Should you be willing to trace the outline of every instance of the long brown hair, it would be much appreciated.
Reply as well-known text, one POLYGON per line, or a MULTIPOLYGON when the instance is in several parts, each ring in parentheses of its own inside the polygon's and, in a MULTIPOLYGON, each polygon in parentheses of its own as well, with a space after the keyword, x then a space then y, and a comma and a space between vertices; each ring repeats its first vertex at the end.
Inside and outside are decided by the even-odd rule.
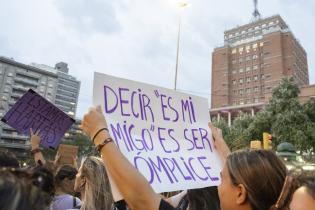
POLYGON ((97 157, 90 156, 83 162, 82 167, 81 176, 84 176, 86 178, 84 198, 84 201, 81 209, 86 210, 94 210, 99 209, 106 210, 110 210, 113 204, 113 200, 108 177, 105 167, 101 159, 97 157))
POLYGON ((236 186, 240 184, 243 184, 247 192, 247 199, 253 210, 267 210, 271 208, 276 202, 281 193, 285 180, 287 173, 286 167, 282 161, 276 156, 274 152, 265 150, 242 150, 231 153, 228 157, 227 160, 227 166, 232 183, 236 186))

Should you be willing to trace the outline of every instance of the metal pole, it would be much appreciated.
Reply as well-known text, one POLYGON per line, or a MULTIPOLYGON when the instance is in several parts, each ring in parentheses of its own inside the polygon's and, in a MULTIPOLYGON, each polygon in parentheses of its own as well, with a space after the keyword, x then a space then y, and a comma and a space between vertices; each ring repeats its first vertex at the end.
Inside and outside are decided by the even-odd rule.
POLYGON ((177 49, 176 60, 175 75, 175 85, 174 90, 177 90, 177 81, 178 67, 179 53, 180 43, 180 39, 181 23, 181 12, 180 10, 179 17, 178 33, 177 42, 177 49))

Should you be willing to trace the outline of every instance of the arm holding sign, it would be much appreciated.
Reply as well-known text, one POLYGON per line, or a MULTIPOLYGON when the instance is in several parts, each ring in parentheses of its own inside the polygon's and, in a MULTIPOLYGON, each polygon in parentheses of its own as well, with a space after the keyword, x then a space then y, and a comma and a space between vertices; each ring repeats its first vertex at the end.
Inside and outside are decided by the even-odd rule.
POLYGON ((223 163, 225 163, 226 160, 228 156, 231 152, 224 139, 223 140, 222 130, 214 126, 210 123, 208 123, 208 125, 211 130, 214 142, 214 145, 218 152, 223 163))
POLYGON ((40 149, 39 148, 40 140, 39 131, 38 131, 34 134, 32 129, 30 129, 31 137, 31 153, 34 155, 34 159, 36 164, 42 165, 46 164, 46 161, 40 149))
MULTIPOLYGON (((137 210, 158 210, 160 205, 161 199, 160 195, 156 194, 153 190, 150 185, 147 181, 130 163, 123 155, 118 149, 115 144, 111 141, 101 148, 101 156, 108 172, 110 173, 119 190, 130 208, 137 210)), ((81 126, 84 132, 88 134, 91 138, 94 138, 94 144, 97 146, 103 143, 107 139, 111 137, 107 130, 104 130, 103 128, 107 128, 107 124, 100 107, 96 108, 91 108, 89 112, 84 116, 81 126), (103 129, 102 131, 98 132, 100 129, 103 129)))

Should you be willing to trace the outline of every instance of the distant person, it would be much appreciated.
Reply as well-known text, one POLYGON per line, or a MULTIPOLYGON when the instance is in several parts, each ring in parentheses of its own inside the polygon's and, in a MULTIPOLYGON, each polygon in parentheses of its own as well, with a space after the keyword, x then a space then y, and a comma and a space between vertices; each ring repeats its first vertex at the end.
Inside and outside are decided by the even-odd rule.
POLYGON ((70 165, 62 165, 64 166, 60 166, 57 170, 54 178, 55 182, 55 196, 52 203, 51 208, 51 210, 60 210, 75 209, 76 207, 81 205, 81 203, 80 199, 74 196, 74 187, 75 179, 77 172, 78 172, 76 168, 70 165))

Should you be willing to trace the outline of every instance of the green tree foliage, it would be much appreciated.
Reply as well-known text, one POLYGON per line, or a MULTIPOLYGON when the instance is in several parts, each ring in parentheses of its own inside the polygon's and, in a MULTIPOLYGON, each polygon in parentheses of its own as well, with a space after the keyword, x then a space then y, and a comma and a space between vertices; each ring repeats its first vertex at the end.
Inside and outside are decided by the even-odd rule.
POLYGON ((258 113, 253 117, 246 115, 242 115, 234 120, 230 129, 225 121, 216 122, 215 125, 223 129, 223 134, 225 139, 232 150, 241 148, 248 147, 251 140, 262 140, 262 136, 263 132, 271 133, 273 137, 273 143, 276 145, 285 141, 294 144, 296 148, 302 152, 314 152, 315 144, 315 98, 302 105, 300 104, 298 98, 300 91, 298 87, 294 82, 292 78, 284 78, 278 87, 273 90, 272 98, 266 108, 258 113))
POLYGON ((271 116, 271 132, 275 138, 273 143, 278 144, 285 141, 294 144, 298 150, 302 151, 306 151, 312 149, 312 145, 308 143, 312 141, 310 133, 310 128, 311 122, 303 106, 299 103, 298 96, 300 92, 298 86, 294 82, 292 78, 284 78, 278 87, 274 89, 272 97, 266 109, 271 116))
POLYGON ((306 103, 305 103, 303 107, 310 120, 314 123, 315 123, 315 98, 313 98, 310 100, 306 103))

